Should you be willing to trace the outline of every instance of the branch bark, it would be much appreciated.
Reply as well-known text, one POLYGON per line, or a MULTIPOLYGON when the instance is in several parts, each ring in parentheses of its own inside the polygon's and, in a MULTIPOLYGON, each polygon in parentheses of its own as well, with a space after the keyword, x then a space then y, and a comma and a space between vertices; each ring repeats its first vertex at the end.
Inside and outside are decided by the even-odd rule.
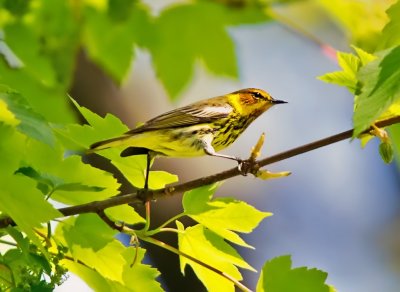
MULTIPOLYGON (((170 196, 210 184, 237 176, 241 174, 237 167, 215 174, 172 186, 167 186, 166 188, 155 190, 150 190, 146 193, 137 192, 113 197, 100 201, 96 201, 84 204, 61 208, 59 210, 64 216, 68 216, 86 213, 98 213, 108 208, 125 204, 135 204, 142 203, 146 200, 153 200, 168 196, 170 196)), ((254 162, 257 167, 262 167, 280 161, 323 147, 337 142, 351 138, 353 134, 353 129, 351 129, 298 147, 274 155, 254 162)), ((374 123, 378 127, 385 127, 393 124, 400 123, 400 116, 384 120, 374 123)), ((0 219, 0 228, 4 228, 10 225, 16 225, 10 217, 4 217, 0 219)), ((368 129, 365 133, 369 132, 372 129, 368 129)))

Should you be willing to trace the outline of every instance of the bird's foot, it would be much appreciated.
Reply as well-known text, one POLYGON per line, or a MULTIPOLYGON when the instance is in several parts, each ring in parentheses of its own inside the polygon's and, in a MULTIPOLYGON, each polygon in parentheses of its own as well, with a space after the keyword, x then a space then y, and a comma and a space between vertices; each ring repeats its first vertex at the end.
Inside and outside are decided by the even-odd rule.
POLYGON ((238 170, 242 176, 247 176, 247 174, 248 174, 258 170, 258 167, 254 160, 250 159, 242 160, 244 159, 237 159, 238 165, 238 170))

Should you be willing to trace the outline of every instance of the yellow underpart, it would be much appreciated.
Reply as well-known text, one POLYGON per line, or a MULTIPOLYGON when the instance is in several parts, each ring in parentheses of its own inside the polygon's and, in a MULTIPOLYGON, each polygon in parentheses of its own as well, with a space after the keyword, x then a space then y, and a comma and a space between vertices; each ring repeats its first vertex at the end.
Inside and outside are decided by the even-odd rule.
POLYGON ((174 157, 189 157, 206 155, 201 145, 201 141, 200 140, 203 135, 199 133, 210 129, 208 124, 201 124, 199 125, 195 125, 183 128, 154 130, 132 135, 121 136, 121 139, 113 141, 104 145, 102 148, 115 147, 127 148, 130 147, 139 147, 146 148, 164 155, 174 157), (192 133, 197 130, 197 135, 192 133))

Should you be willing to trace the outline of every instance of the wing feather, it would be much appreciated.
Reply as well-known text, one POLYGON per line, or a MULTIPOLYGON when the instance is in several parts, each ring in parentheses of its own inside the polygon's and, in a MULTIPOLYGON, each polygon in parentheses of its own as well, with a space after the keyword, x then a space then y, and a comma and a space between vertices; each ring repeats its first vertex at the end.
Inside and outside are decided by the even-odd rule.
POLYGON ((152 130, 170 128, 176 128, 211 122, 228 116, 232 112, 233 108, 229 104, 214 105, 211 106, 206 104, 195 104, 173 110, 156 117, 148 121, 140 127, 130 130, 125 134, 135 134, 144 132, 152 130))

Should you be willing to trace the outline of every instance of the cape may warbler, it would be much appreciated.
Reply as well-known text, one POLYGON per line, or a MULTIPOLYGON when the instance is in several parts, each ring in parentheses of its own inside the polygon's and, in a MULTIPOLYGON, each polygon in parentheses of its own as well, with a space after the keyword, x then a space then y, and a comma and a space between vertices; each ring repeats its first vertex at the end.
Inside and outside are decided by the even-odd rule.
POLYGON ((142 154, 147 154, 153 157, 157 155, 175 157, 188 157, 206 155, 215 156, 235 160, 240 164, 242 160, 232 156, 216 153, 233 143, 246 128, 259 116, 274 105, 287 102, 274 99, 266 92, 260 89, 248 88, 224 95, 200 101, 184 107, 173 110, 153 118, 142 125, 118 137, 94 143, 90 148, 94 151, 115 147, 125 147, 120 156, 126 156, 142 154))

